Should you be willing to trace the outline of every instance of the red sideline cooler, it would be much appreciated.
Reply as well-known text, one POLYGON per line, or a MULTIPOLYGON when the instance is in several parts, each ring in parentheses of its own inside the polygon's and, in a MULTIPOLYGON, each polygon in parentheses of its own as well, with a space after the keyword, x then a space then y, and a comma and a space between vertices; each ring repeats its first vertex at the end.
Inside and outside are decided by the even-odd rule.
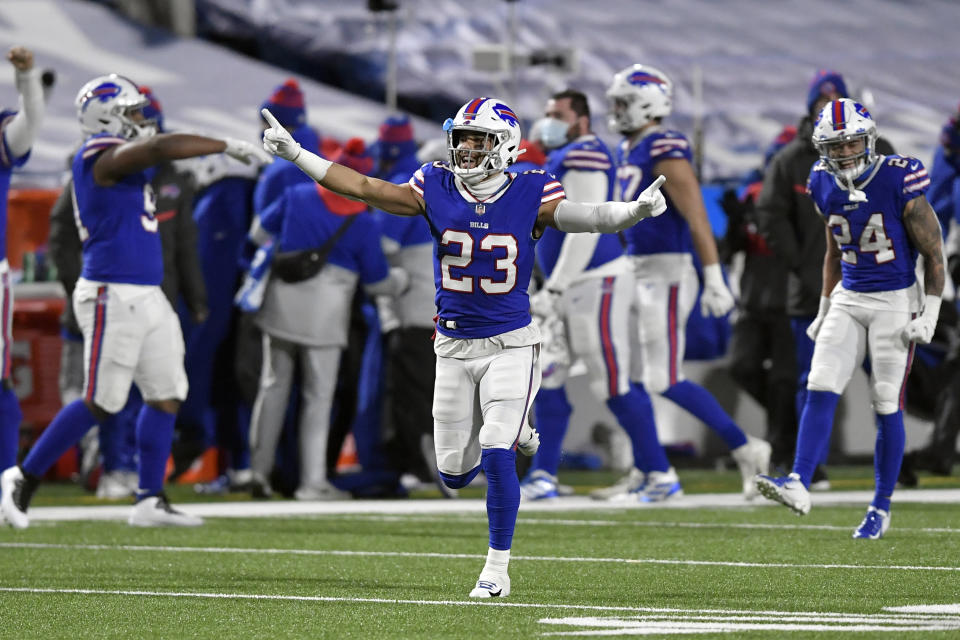
MULTIPOLYGON (((58 382, 62 341, 60 333, 60 316, 64 309, 65 301, 60 283, 42 282, 38 283, 22 283, 14 286, 13 343, 11 351, 13 385, 23 413, 23 422, 21 426, 21 452, 28 449, 61 408, 58 382)), ((51 473, 58 478, 69 478, 77 469, 77 456, 72 448, 55 466, 51 473)))

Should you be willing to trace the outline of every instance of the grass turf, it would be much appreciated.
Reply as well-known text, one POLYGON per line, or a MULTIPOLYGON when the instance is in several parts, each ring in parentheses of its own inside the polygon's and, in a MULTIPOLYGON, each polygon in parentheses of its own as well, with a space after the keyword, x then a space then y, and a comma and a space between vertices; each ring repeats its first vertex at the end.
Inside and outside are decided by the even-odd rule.
MULTIPOLYGON (((867 505, 821 506, 803 519, 776 505, 717 509, 650 509, 521 513, 511 560, 512 593, 508 599, 479 602, 465 598, 482 566, 486 545, 486 521, 482 514, 335 515, 273 518, 211 518, 202 529, 138 530, 117 522, 38 522, 27 531, 0 530, 0 638, 117 637, 530 638, 546 634, 650 632, 655 621, 674 631, 701 624, 714 625, 695 638, 846 637, 953 638, 960 634, 960 615, 952 615, 952 629, 931 630, 937 619, 920 616, 895 618, 882 607, 960 603, 960 508, 954 505, 895 504, 891 529, 882 541, 860 541, 849 538, 867 505), (793 621, 788 612, 818 613, 793 621)), ((735 491, 740 486, 737 474, 688 470, 682 473, 686 492, 735 491)), ((34 504, 79 504, 91 499, 67 485, 44 485, 34 504)), ((831 468, 831 480, 838 489, 871 488, 870 468, 831 468)), ((582 494, 615 478, 612 474, 581 473, 563 476, 582 494)), ((189 487, 175 487, 172 494, 179 503, 193 498, 189 487)), ((942 479, 921 478, 921 488, 928 488, 942 479)))

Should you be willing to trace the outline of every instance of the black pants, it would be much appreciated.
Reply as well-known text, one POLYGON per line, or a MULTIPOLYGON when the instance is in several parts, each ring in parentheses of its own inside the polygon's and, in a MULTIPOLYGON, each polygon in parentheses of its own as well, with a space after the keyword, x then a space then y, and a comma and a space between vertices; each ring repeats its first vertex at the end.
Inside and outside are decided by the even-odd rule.
POLYGON ((767 411, 767 438, 773 449, 773 464, 791 467, 797 438, 798 424, 795 407, 797 377, 794 341, 789 319, 784 313, 743 311, 733 329, 731 348, 731 374, 738 385, 754 398, 767 411))
POLYGON ((386 381, 385 437, 392 465, 399 471, 412 473, 424 481, 430 481, 433 462, 426 459, 422 451, 424 435, 432 440, 433 430, 432 406, 435 377, 435 355, 433 349, 433 328, 399 328, 386 335, 386 381))

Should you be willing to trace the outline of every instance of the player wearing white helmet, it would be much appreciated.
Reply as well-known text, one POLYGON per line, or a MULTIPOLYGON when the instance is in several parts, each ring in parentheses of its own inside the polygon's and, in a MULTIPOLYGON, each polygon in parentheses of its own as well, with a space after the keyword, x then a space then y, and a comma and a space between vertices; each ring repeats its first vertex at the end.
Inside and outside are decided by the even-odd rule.
POLYGON ((657 181, 633 202, 574 203, 564 200, 564 189, 554 177, 540 170, 510 173, 509 168, 519 155, 520 127, 517 116, 501 99, 482 97, 467 102, 443 127, 447 133, 447 162, 428 163, 419 168, 405 185, 369 178, 303 150, 267 111, 263 111, 271 127, 264 132, 264 148, 292 162, 325 187, 395 215, 425 216, 435 243, 436 327, 436 379, 433 409, 436 457, 441 478, 451 489, 466 486, 482 469, 486 475, 489 546, 487 561, 470 595, 477 598, 504 597, 510 593, 508 564, 520 497, 515 467, 515 447, 531 456, 538 447, 538 434, 528 425, 527 412, 540 384, 539 332, 531 320, 527 291, 534 260, 534 247, 547 225, 571 232, 614 232, 661 213, 665 206, 657 181))
POLYGON ((115 74, 95 78, 82 87, 74 101, 85 139, 72 162, 74 214, 83 246, 83 270, 73 295, 74 311, 84 337, 85 384, 83 397, 65 406, 42 434, 20 466, 10 466, 0 476, 0 510, 11 525, 20 529, 30 525, 26 511, 41 476, 95 424, 124 407, 131 385, 135 381, 146 401, 136 424, 139 463, 138 501, 128 520, 134 526, 199 525, 201 520, 172 510, 163 492, 166 463, 170 450, 176 413, 188 390, 183 365, 183 340, 177 316, 161 290, 163 266, 154 195, 147 170, 163 161, 223 152, 247 162, 264 152, 247 142, 184 134, 156 134, 156 126, 146 121, 142 110, 149 103, 131 80, 115 74))
POLYGON ((838 99, 824 106, 815 124, 812 139, 821 156, 810 172, 807 188, 825 222, 827 253, 824 260, 820 312, 806 331, 815 344, 792 473, 783 477, 758 476, 757 483, 762 495, 782 503, 801 515, 809 512, 811 504, 808 491, 815 466, 828 443, 836 406, 856 367, 868 353, 871 364, 871 393, 878 431, 875 453, 876 491, 862 523, 854 530, 853 538, 877 539, 883 536, 890 524, 890 503, 903 455, 905 438, 902 412, 906 380, 916 343, 929 343, 937 323, 945 277, 941 230, 935 213, 924 196, 930 180, 922 163, 915 158, 896 155, 885 156, 875 154, 876 124, 866 108, 850 99, 838 99), (915 275, 917 254, 924 258, 923 299, 915 275))
MULTIPOLYGON (((628 255, 632 257, 636 279, 637 343, 631 351, 631 379, 639 393, 657 392, 696 416, 719 435, 729 447, 741 471, 745 498, 755 497, 754 474, 767 471, 771 450, 767 442, 746 435, 705 388, 684 378, 682 368, 685 346, 685 326, 697 295, 698 280, 692 256, 695 251, 703 266, 702 313, 722 317, 734 307, 734 300, 723 279, 713 232, 708 221, 698 181, 693 171, 691 147, 683 133, 664 127, 661 120, 672 112, 673 83, 663 71, 637 63, 615 74, 607 93, 609 126, 625 136, 617 150, 619 195, 622 200, 631 200, 635 193, 659 177, 666 177, 667 211, 639 234, 635 229, 624 231, 628 255)), ((679 489, 678 479, 672 468, 652 477, 666 492, 679 489)), ((637 479, 656 470, 632 469, 630 474, 637 479)), ((625 486, 635 491, 637 482, 627 482, 625 486)), ((653 449, 655 442, 638 445, 653 449)))

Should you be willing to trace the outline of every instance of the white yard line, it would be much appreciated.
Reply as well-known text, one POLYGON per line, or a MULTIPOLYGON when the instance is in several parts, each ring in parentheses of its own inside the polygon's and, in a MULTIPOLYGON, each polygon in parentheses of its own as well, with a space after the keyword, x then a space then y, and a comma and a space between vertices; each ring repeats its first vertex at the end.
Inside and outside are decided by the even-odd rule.
MULTIPOLYGON (((312 549, 206 547, 146 545, 69 544, 62 543, 0 542, 0 549, 52 549, 86 551, 108 551, 266 555, 421 558, 442 559, 484 559, 486 554, 460 554, 452 553, 312 549)), ((795 563, 719 561, 677 559, 598 557, 539 556, 512 555, 510 560, 567 563, 594 563, 617 564, 742 567, 749 568, 831 569, 900 571, 911 571, 960 572, 960 566, 886 565, 795 563)))
MULTIPOLYGON (((188 514, 204 517, 266 517, 341 514, 424 514, 485 513, 485 500, 479 498, 450 500, 438 499, 354 500, 322 502, 280 500, 177 504, 177 508, 188 514)), ((532 513, 574 511, 607 511, 709 508, 784 507, 760 497, 749 503, 738 493, 720 494, 693 494, 663 503, 613 503, 593 500, 584 496, 575 496, 551 501, 523 502, 519 514, 532 513)), ((102 520, 125 520, 129 515, 130 505, 100 505, 67 507, 33 507, 28 511, 32 521, 102 520)), ((899 490, 894 497, 894 511, 898 503, 960 504, 960 489, 899 490)), ((874 496, 872 491, 831 491, 812 494, 813 506, 849 504, 866 507, 874 496)))
POLYGON ((46 595, 108 596, 263 601, 287 601, 363 605, 463 607, 495 607, 509 609, 581 611, 607 615, 548 617, 537 620, 542 625, 572 627, 576 629, 546 632, 541 635, 565 636, 648 635, 653 634, 728 633, 759 630, 846 633, 881 632, 902 633, 910 631, 960 631, 960 616, 946 615, 948 609, 913 613, 896 613, 888 608, 876 613, 762 611, 713 609, 685 609, 590 605, 563 603, 529 603, 500 600, 427 600, 237 593, 18 587, 0 587, 0 593, 16 593, 46 595))

